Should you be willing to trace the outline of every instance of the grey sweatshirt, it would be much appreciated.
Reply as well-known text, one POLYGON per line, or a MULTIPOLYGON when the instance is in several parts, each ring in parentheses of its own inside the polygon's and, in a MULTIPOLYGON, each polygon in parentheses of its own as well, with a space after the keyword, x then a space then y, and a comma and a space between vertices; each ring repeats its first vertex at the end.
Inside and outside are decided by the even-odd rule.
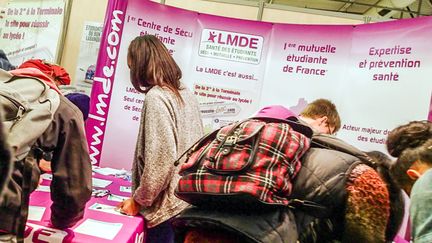
POLYGON ((135 153, 133 167, 133 197, 141 206, 141 213, 145 218, 147 222, 147 227, 151 228, 173 217, 182 211, 188 204, 175 196, 174 191, 180 178, 178 172, 181 166, 174 167, 174 163, 177 158, 200 138, 203 134, 203 128, 198 103, 195 96, 187 89, 179 90, 184 103, 183 105, 179 102, 173 92, 166 88, 155 86, 149 90, 145 97, 141 118, 140 128, 135 153))

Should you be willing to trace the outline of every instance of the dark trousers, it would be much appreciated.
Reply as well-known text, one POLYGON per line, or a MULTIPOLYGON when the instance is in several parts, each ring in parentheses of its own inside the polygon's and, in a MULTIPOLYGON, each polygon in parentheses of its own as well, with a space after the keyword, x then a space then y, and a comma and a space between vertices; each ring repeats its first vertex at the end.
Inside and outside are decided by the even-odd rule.
POLYGON ((147 231, 146 243, 174 243, 174 231, 171 225, 171 220, 169 220, 156 226, 152 228, 148 228, 147 231))

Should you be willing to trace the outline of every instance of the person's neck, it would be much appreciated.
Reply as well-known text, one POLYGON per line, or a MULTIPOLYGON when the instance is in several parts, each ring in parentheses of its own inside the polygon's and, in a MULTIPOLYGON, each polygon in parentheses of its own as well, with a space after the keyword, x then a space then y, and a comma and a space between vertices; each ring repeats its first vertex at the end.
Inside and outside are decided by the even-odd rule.
POLYGON ((432 167, 429 165, 425 163, 421 163, 420 166, 419 170, 418 170, 422 176, 426 171, 427 171, 431 169, 432 169, 432 167))
POLYGON ((312 127, 312 125, 315 120, 311 118, 307 117, 306 117, 299 115, 298 118, 309 126, 312 127))

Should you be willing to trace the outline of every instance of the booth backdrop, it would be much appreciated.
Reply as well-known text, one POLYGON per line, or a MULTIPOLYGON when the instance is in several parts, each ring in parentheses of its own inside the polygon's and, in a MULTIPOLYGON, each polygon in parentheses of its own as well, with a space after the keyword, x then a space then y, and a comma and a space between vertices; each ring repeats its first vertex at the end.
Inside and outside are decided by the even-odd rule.
POLYGON ((126 59, 128 45, 137 35, 154 34, 165 44, 183 71, 183 81, 196 95, 200 103, 204 126, 207 132, 236 120, 252 116, 260 107, 273 104, 285 105, 298 113, 307 103, 319 98, 331 99, 337 106, 342 119, 342 127, 337 136, 364 150, 385 150, 385 140, 388 132, 395 127, 411 120, 427 120, 431 106, 431 70, 432 51, 428 43, 432 37, 432 18, 427 17, 356 26, 279 24, 235 19, 208 15, 175 8, 148 1, 133 0, 125 1, 109 1, 91 97, 91 108, 86 130, 93 164, 109 167, 131 169, 144 95, 137 92, 131 85, 126 59))

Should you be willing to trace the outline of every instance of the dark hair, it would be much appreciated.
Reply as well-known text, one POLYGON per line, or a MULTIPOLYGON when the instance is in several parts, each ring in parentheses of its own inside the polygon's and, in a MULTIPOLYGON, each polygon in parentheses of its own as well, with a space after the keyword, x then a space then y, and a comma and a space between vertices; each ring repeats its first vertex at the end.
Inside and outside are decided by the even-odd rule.
POLYGON ((371 151, 365 153, 375 162, 376 170, 385 183, 389 192, 390 206, 390 215, 386 229, 386 240, 391 241, 393 240, 400 228, 404 216, 405 202, 402 193, 402 189, 398 185, 393 179, 390 174, 390 169, 394 162, 385 154, 379 151, 371 151))
POLYGON ((341 120, 339 116, 338 112, 334 103, 333 104, 330 100, 324 99, 318 99, 307 105, 307 107, 302 111, 300 115, 314 119, 321 118, 319 117, 327 116, 328 120, 329 126, 334 127, 334 132, 336 132, 340 129, 341 125, 341 120))
POLYGON ((392 130, 389 134, 387 140, 387 149, 390 154, 394 157, 399 157, 402 152, 406 149, 415 148, 419 146, 432 137, 432 123, 428 121, 412 121, 407 124, 402 125, 392 130))
POLYGON ((154 86, 166 87, 173 92, 180 101, 182 101, 179 91, 180 90, 182 73, 179 67, 174 60, 165 46, 158 38, 153 35, 137 36, 130 44, 128 50, 127 58, 130 71, 130 76, 132 84, 137 91, 145 93, 154 86))
POLYGON ((390 132, 387 139, 387 148, 390 154, 395 157, 398 157, 395 164, 391 168, 391 175, 398 183, 401 186, 412 184, 412 181, 405 172, 417 161, 432 165, 432 123, 427 121, 412 121, 407 124, 397 127, 390 132))

